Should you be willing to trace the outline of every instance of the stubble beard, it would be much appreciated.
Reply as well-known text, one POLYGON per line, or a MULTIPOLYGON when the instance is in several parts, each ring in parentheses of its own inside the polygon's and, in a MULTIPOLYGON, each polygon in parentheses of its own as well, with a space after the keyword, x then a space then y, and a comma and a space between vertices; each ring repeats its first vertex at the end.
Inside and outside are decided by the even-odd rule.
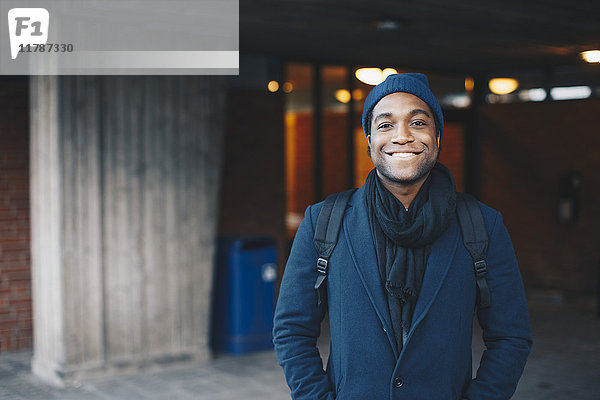
POLYGON ((435 156, 426 159, 418 165, 414 174, 409 177, 401 177, 396 175, 389 164, 381 163, 375 166, 379 176, 384 178, 392 183, 405 186, 412 185, 425 179, 434 167, 439 157, 439 150, 435 156))

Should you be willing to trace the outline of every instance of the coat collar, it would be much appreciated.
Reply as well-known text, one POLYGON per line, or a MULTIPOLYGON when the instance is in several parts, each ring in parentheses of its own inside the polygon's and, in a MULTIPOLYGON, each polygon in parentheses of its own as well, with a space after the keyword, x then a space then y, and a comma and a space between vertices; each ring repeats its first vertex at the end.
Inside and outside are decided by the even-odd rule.
MULTIPOLYGON (((396 357, 399 357, 398 350, 396 345, 386 298, 380 278, 379 270, 376 260, 376 255, 364 197, 364 186, 355 192, 349 203, 351 207, 347 212, 344 227, 344 235, 348 243, 353 263, 387 335, 388 339, 396 357)), ((407 344, 416 328, 426 315, 440 288, 454 257, 459 238, 458 225, 454 218, 451 225, 433 245, 427 263, 424 279, 414 311, 411 329, 408 337, 407 344)))

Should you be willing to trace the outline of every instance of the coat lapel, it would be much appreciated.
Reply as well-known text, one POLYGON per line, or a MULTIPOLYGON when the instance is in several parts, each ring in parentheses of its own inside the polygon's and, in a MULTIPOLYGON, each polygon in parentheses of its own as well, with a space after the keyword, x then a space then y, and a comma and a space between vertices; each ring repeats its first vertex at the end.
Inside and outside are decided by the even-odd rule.
POLYGON ((454 258, 460 237, 459 228, 456 218, 454 218, 449 227, 433 245, 428 259, 423 283, 419 294, 413 315, 411 327, 407 340, 409 341, 413 332, 426 315, 439 291, 450 267, 454 258))
POLYGON ((350 202, 351 207, 346 214, 345 219, 348 223, 344 223, 344 235, 346 238, 353 263, 377 314, 387 334, 389 342, 393 349, 395 356, 398 357, 398 352, 393 333, 389 311, 381 283, 380 275, 376 260, 376 255, 366 208, 364 201, 364 186, 356 191, 350 202))
MULTIPOLYGON (((344 234, 348 244, 353 263, 380 320, 387 333, 388 339, 396 357, 399 357, 386 299, 383 290, 376 260, 376 255, 366 208, 364 201, 364 186, 355 193, 350 202, 351 206, 345 217, 344 234)), ((449 227, 433 245, 427 263, 425 274, 413 315, 411 328, 408 336, 407 344, 415 329, 427 314, 441 287, 454 258, 460 238, 459 226, 455 217, 451 222, 449 227)))

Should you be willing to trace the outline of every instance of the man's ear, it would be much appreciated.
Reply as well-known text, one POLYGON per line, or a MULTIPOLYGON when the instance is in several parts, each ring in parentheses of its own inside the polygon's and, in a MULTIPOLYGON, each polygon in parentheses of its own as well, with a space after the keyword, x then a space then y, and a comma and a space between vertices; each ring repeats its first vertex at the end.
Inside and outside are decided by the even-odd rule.
POLYGON ((439 149, 441 142, 441 132, 439 129, 437 132, 437 143, 439 149))
POLYGON ((367 135, 367 140, 369 147, 371 144, 371 135, 367 135))

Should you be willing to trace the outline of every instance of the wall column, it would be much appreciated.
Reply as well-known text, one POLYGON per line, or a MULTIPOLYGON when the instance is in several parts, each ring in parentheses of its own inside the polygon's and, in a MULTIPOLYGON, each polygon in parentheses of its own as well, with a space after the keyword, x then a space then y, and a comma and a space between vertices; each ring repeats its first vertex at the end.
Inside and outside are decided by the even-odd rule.
POLYGON ((156 362, 203 359, 208 356, 209 319, 220 166, 224 80, 219 77, 92 77, 40 76, 31 78, 31 197, 34 340, 33 372, 46 381, 59 385, 89 376, 142 367, 156 362))

